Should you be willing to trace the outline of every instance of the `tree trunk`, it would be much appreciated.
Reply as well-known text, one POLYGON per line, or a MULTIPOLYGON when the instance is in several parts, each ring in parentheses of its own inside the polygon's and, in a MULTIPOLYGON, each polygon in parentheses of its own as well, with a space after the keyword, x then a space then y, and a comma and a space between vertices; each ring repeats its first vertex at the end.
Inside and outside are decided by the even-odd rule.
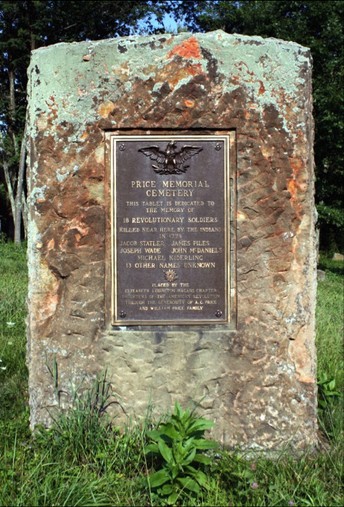
POLYGON ((4 160, 3 159, 2 165, 4 172, 5 180, 7 188, 8 195, 10 202, 11 207, 12 215, 14 218, 15 212, 15 201, 12 184, 9 171, 8 163, 4 160))
POLYGON ((10 121, 9 126, 9 132, 13 140, 14 152, 16 156, 18 152, 18 145, 16 135, 14 129, 16 111, 15 88, 15 75, 14 71, 11 67, 11 63, 9 63, 9 69, 8 73, 9 77, 9 100, 10 98, 9 107, 9 117, 10 121))
POLYGON ((27 239, 28 229, 28 210, 26 198, 24 190, 23 189, 22 196, 22 215, 24 230, 24 239, 27 239))
POLYGON ((21 243, 21 230, 22 224, 23 204, 22 200, 23 194, 23 185, 25 174, 25 168, 26 146, 26 142, 27 122, 25 125, 21 146, 18 172, 17 185, 15 200, 14 231, 14 243, 21 243))

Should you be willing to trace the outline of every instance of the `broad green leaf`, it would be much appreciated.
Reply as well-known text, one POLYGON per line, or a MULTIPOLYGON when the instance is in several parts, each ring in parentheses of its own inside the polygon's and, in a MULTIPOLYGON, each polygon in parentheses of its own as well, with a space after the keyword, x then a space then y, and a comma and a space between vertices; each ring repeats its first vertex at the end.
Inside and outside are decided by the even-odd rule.
POLYGON ((172 439, 178 439, 179 436, 180 438, 180 434, 176 429, 171 423, 169 423, 161 425, 161 434, 165 435, 171 438, 172 439))
POLYGON ((196 455, 196 448, 193 448, 190 453, 184 458, 183 465, 188 465, 193 462, 194 459, 196 455))
POLYGON ((194 479, 190 478, 184 478, 180 477, 179 479, 178 477, 178 481, 183 487, 184 488, 196 493, 200 493, 200 487, 199 485, 194 479))
POLYGON ((155 441, 157 441, 161 438, 161 434, 160 431, 156 430, 149 430, 151 431, 147 431, 147 437, 155 441))
POLYGON ((194 441, 194 445, 196 449, 203 450, 215 449, 218 447, 218 443, 214 441, 205 439, 195 439, 194 441))
POLYGON ((187 450, 192 448, 193 446, 194 448, 194 439, 195 441, 194 437, 190 437, 192 438, 189 438, 183 442, 183 445, 186 450, 187 448, 187 450))
POLYGON ((195 476, 193 475, 197 474, 198 470, 193 467, 194 466, 188 465, 185 468, 185 473, 187 473, 189 475, 195 476))
POLYGON ((158 454, 159 454, 159 449, 157 444, 153 443, 152 444, 148 444, 144 449, 144 453, 147 454, 151 453, 158 454))
POLYGON ((197 470, 193 467, 188 465, 185 469, 185 473, 190 476, 195 480, 203 487, 208 488, 209 486, 208 478, 206 474, 201 470, 197 470))
POLYGON ((207 465, 208 465, 212 462, 211 458, 203 454, 196 454, 195 458, 194 456, 194 461, 200 463, 207 465))
POLYGON ((197 419, 190 425, 189 430, 190 431, 197 432, 202 431, 202 432, 211 428, 214 426, 214 423, 205 419, 197 419))
POLYGON ((208 479, 206 475, 203 471, 199 470, 198 470, 196 475, 193 476, 195 479, 202 487, 207 488, 209 487, 208 479))
POLYGON ((172 493, 169 497, 168 496, 167 502, 169 505, 173 505, 176 504, 177 501, 179 497, 179 493, 177 492, 172 493))
POLYGON ((182 443, 178 443, 175 447, 174 445, 174 454, 177 462, 183 464, 185 464, 185 461, 190 453, 193 449, 189 446, 185 448, 183 444, 182 443))
POLYGON ((174 489, 172 485, 170 484, 165 484, 161 487, 163 488, 159 488, 159 493, 161 493, 165 496, 170 495, 174 492, 174 489))
POLYGON ((165 469, 163 469, 154 473, 147 479, 149 479, 150 487, 155 488, 164 484, 170 480, 170 479, 169 475, 165 469))
POLYGON ((182 415, 181 420, 185 429, 190 425, 191 418, 191 414, 187 411, 185 411, 182 415))
POLYGON ((182 410, 180 404, 177 402, 175 402, 175 410, 174 415, 176 416, 180 419, 182 416, 182 410))
POLYGON ((182 418, 181 418, 177 415, 173 414, 171 417, 171 421, 174 426, 180 431, 184 430, 184 422, 182 418))
POLYGON ((325 396, 328 397, 336 397, 340 396, 340 393, 337 391, 333 391, 329 392, 326 392, 325 396))
POLYGON ((172 479, 175 480, 179 475, 181 471, 181 467, 178 464, 174 463, 171 467, 170 465, 171 476, 172 474, 172 479))
POLYGON ((173 458, 172 454, 172 450, 168 447, 164 441, 160 439, 158 443, 158 447, 161 454, 164 459, 167 463, 170 463, 171 462, 173 458))

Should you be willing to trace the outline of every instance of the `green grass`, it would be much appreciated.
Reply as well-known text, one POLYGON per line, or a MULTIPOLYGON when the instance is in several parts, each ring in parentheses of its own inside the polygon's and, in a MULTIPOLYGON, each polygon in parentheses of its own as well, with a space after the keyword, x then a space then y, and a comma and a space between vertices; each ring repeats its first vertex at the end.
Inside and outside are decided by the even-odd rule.
POLYGON ((25 411, 27 404, 27 371, 25 363, 26 346, 25 335, 25 303, 27 283, 26 264, 26 254, 25 247, 17 247, 13 244, 0 243, 0 371, 0 420, 14 419, 21 415, 23 410, 25 411))
MULTIPOLYGON (((27 401, 27 370, 25 364, 25 303, 27 279, 25 264, 25 248, 10 244, 0 243, 0 470, 0 506, 50 506, 161 505, 162 501, 151 491, 147 478, 153 471, 153 460, 143 452, 148 443, 149 430, 157 426, 147 418, 143 425, 133 424, 121 430, 114 426, 103 409, 111 399, 108 384, 102 378, 91 390, 75 400, 74 410, 60 416, 50 430, 41 429, 33 438, 29 430, 27 401)), ((343 291, 344 269, 343 263, 330 261, 322 257, 320 267, 326 270, 326 278, 318 286, 317 323, 318 377, 326 380, 324 385, 325 399, 319 414, 323 445, 319 452, 296 457, 289 453, 281 453, 278 459, 272 460, 259 456, 249 459, 243 454, 225 451, 213 451, 211 464, 206 467, 210 486, 197 496, 182 490, 178 501, 178 505, 261 506, 338 506, 344 504, 343 481, 343 397, 335 394, 343 393, 344 381, 343 346, 343 291)))
POLYGON ((343 403, 344 381, 344 352, 343 348, 344 328, 344 262, 327 259, 324 255, 320 257, 319 267, 326 271, 326 279, 318 283, 316 318, 317 325, 316 334, 317 355, 318 379, 332 379, 335 390, 341 393, 341 396, 330 403, 326 410, 320 410, 319 416, 321 429, 330 436, 336 436, 337 441, 343 440, 343 420, 344 408, 343 403))

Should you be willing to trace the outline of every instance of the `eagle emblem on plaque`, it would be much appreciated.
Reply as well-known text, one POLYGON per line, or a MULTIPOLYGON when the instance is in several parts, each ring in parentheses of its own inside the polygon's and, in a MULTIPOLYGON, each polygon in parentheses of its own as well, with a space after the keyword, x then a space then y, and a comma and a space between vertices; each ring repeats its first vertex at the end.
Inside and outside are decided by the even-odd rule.
POLYGON ((177 145, 175 141, 170 141, 164 151, 155 145, 137 150, 156 162, 151 166, 155 172, 162 175, 179 174, 185 173, 189 167, 186 163, 186 161, 198 154, 204 149, 200 147, 184 145, 180 150, 177 149, 177 145))

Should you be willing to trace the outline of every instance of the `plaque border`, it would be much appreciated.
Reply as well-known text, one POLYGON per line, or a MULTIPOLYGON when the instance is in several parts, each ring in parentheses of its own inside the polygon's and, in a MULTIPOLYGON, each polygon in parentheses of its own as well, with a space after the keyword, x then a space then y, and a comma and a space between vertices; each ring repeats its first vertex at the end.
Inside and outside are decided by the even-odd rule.
POLYGON ((232 301, 234 302, 232 277, 234 276, 232 263, 233 251, 231 237, 231 232, 233 221, 233 169, 231 165, 235 143, 235 132, 231 131, 225 133, 203 134, 186 133, 178 134, 172 129, 173 133, 167 133, 164 129, 164 134, 149 133, 138 135, 124 135, 113 132, 108 132, 110 159, 110 232, 111 236, 110 243, 110 289, 111 293, 110 300, 111 326, 116 327, 144 326, 145 328, 159 326, 201 326, 205 325, 228 326, 232 321, 233 312, 232 301), (148 320, 136 319, 116 320, 118 299, 117 270, 117 232, 116 179, 116 144, 122 141, 167 141, 173 140, 178 141, 213 141, 217 139, 224 142, 223 174, 224 202, 224 240, 225 250, 224 254, 225 278, 225 306, 227 310, 225 319, 215 317, 211 319, 174 319, 168 320, 164 319, 148 320))

